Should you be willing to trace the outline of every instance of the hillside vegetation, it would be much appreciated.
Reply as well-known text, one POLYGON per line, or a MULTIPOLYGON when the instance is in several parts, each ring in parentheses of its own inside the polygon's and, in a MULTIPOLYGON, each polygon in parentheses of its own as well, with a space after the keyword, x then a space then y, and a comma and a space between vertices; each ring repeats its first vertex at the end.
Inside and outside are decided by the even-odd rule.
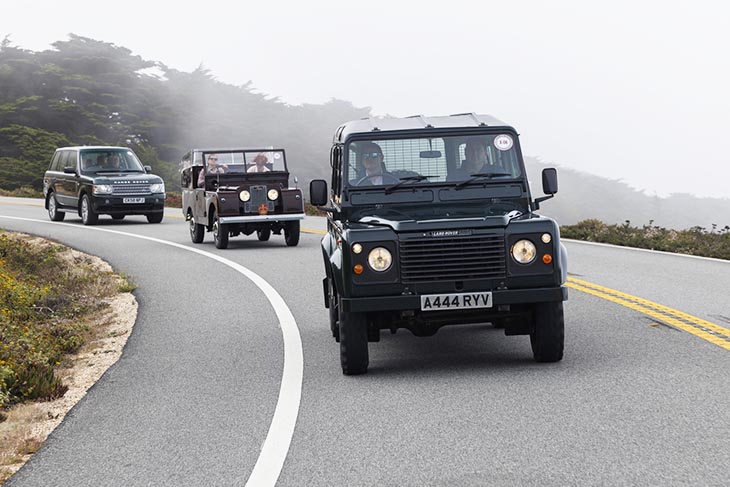
MULTIPOLYGON (((69 40, 56 42, 50 50, 35 52, 16 47, 6 38, 0 45, 0 189, 11 191, 23 187, 41 191, 43 173, 55 148, 66 145, 96 144, 129 146, 164 179, 169 192, 180 191, 177 164, 183 154, 192 147, 279 146, 286 149, 291 173, 299 178, 299 186, 306 188, 311 178, 329 179, 329 149, 335 129, 344 122, 369 116, 369 108, 357 108, 347 101, 335 100, 319 105, 290 106, 273 97, 255 92, 251 84, 234 86, 220 82, 202 66, 190 73, 173 70, 160 62, 145 60, 123 47, 70 34, 69 40)), ((556 198, 544 203, 542 211, 564 224, 573 224, 586 219, 598 219, 609 224, 620 224, 627 220, 639 225, 654 224, 676 229, 723 227, 730 224, 730 199, 698 198, 683 193, 664 198, 648 196, 622 182, 559 167, 560 191, 556 198)), ((525 161, 536 195, 540 195, 540 170, 548 165, 535 158, 527 157, 525 161)))
POLYGON ((78 36, 71 35, 68 41, 57 41, 51 50, 33 52, 16 47, 6 38, 0 45, 0 187, 10 190, 23 186, 42 188, 42 177, 55 148, 60 146, 101 144, 130 146, 157 173, 165 178, 168 190, 180 189, 177 164, 183 154, 193 147, 279 146, 286 149, 291 172, 302 181, 325 176, 328 171, 329 143, 336 127, 345 121, 369 116, 369 108, 354 108, 349 102, 335 100, 319 105, 289 106, 277 100, 254 92, 250 85, 234 86, 219 82, 203 66, 188 74, 169 68, 162 63, 144 60, 123 47, 78 36))

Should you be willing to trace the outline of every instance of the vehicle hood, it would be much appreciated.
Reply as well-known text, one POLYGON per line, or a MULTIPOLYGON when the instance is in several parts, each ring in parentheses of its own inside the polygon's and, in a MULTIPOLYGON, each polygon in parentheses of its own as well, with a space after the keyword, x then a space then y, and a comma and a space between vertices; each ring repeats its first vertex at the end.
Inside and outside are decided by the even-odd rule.
POLYGON ((426 231, 443 229, 476 228, 506 228, 513 218, 507 215, 480 217, 426 219, 415 220, 406 218, 382 217, 376 214, 363 217, 353 223, 353 229, 359 226, 378 227, 388 227, 397 232, 426 231))

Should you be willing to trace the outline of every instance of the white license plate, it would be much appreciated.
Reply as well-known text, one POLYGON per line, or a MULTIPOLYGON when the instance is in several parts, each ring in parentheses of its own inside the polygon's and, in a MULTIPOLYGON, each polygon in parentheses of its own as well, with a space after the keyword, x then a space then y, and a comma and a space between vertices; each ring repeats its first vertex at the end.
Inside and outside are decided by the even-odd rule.
POLYGON ((426 295, 421 296, 421 311, 427 311, 462 309, 492 308, 492 292, 475 292, 473 293, 440 294, 426 295))
POLYGON ((123 203, 126 204, 136 204, 145 203, 145 198, 141 197, 127 197, 123 198, 123 203))

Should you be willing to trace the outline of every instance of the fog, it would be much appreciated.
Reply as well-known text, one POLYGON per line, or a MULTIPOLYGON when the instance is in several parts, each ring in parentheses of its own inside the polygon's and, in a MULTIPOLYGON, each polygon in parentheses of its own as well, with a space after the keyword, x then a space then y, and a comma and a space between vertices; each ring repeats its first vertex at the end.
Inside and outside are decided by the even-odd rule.
POLYGON ((70 0, 3 3, 0 34, 24 49, 43 50, 72 33, 127 47, 140 56, 188 72, 203 64, 221 81, 237 85, 251 84, 257 91, 290 104, 321 103, 334 97, 372 108, 373 115, 437 115, 472 111, 489 114, 513 124, 521 133, 524 154, 563 166, 625 182, 650 194, 690 193, 701 196, 728 197, 727 182, 730 178, 730 59, 725 51, 730 43, 730 13, 723 2, 583 2, 575 1, 469 2, 458 0, 439 5, 414 2, 251 2, 219 1, 171 6, 133 0, 100 9, 97 2, 70 0))

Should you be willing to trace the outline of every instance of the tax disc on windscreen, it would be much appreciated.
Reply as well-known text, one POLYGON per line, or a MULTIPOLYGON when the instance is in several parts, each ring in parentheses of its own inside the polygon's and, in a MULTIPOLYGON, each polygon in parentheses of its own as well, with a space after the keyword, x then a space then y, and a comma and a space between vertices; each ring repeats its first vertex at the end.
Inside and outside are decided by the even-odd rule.
POLYGON ((277 152, 273 155, 274 159, 279 159, 281 156, 281 154, 277 152))
POLYGON ((496 136, 494 140, 494 145, 498 150, 503 151, 507 151, 513 147, 513 140, 511 136, 504 134, 496 136))

